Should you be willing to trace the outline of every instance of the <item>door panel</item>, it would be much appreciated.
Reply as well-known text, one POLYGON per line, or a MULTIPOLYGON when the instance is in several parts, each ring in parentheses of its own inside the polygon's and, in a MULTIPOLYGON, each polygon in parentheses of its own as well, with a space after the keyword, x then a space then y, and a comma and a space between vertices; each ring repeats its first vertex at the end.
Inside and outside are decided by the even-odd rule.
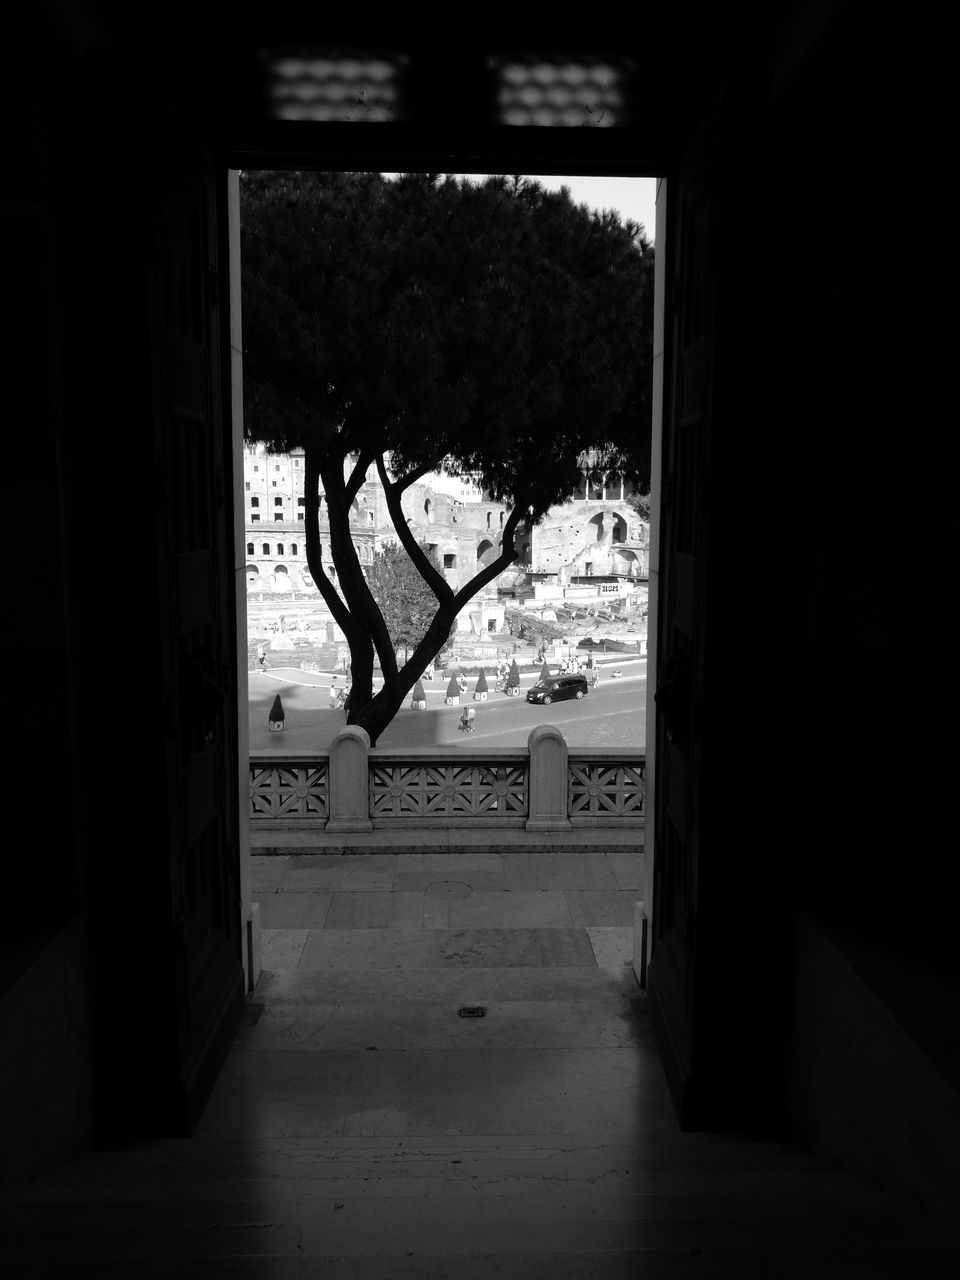
POLYGON ((152 163, 156 277, 154 283, 154 401, 156 408, 156 465, 163 484, 160 580, 168 592, 166 652, 168 665, 167 804, 170 821, 170 882, 178 1020, 181 1114, 188 1129, 195 1122, 240 1018, 244 989, 240 941, 236 735, 230 708, 235 679, 233 665, 232 540, 225 505, 225 435, 221 409, 221 317, 219 313, 217 186, 211 164, 197 144, 170 125, 176 144, 173 164, 152 163))
POLYGON ((701 748, 698 708, 702 700, 704 660, 704 600, 708 515, 705 499, 709 469, 714 295, 710 264, 711 208, 708 188, 694 177, 698 165, 672 179, 665 343, 666 358, 660 538, 661 577, 658 618, 658 656, 654 822, 654 892, 651 959, 646 980, 659 1026, 667 1074, 682 1124, 693 1122, 695 1074, 695 1006, 697 969, 697 906, 701 748))

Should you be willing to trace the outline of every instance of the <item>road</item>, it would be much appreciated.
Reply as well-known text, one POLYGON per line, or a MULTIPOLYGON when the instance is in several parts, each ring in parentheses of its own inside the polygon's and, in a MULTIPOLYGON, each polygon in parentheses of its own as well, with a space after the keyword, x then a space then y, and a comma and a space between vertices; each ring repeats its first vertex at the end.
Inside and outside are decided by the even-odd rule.
MULTIPOLYGON (((642 748, 645 744, 646 694, 646 658, 623 661, 602 671, 600 686, 580 701, 570 700, 543 706, 527 703, 523 695, 537 678, 531 674, 521 678, 521 698, 512 698, 491 691, 485 703, 472 701, 474 679, 468 681, 468 691, 457 708, 444 706, 445 679, 426 683, 427 711, 412 711, 408 701, 378 740, 378 747, 443 745, 458 748, 525 746, 530 730, 540 723, 558 726, 571 747, 599 746, 642 748), (457 728, 465 705, 476 708, 475 731, 467 735, 457 728), (624 672, 620 679, 610 677, 612 668, 624 672)), ((278 669, 267 674, 251 673, 249 677, 250 752, 255 754, 275 750, 323 751, 346 721, 343 713, 329 708, 330 675, 278 669), (279 692, 285 712, 285 730, 281 733, 270 733, 267 724, 269 708, 279 692)))

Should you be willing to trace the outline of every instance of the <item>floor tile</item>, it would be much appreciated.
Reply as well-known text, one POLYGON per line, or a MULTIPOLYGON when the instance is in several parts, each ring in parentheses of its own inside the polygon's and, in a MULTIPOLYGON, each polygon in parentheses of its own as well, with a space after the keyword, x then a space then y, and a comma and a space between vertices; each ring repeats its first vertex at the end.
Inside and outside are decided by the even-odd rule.
POLYGON ((608 863, 615 876, 619 888, 623 890, 633 890, 638 891, 643 889, 645 852, 642 846, 635 852, 631 852, 616 850, 607 854, 608 863))
MULTIPOLYGON (((324 927, 331 929, 376 929, 425 927, 431 901, 422 893, 373 892, 334 892, 324 927)), ((442 909, 447 905, 442 902, 434 905, 442 909)), ((436 923, 437 912, 432 917, 436 923)), ((444 921, 448 917, 443 910, 444 921)))
POLYGON ((494 854, 474 854, 452 855, 439 854, 435 855, 398 855, 397 871, 394 888, 398 890, 427 890, 431 885, 445 881, 464 883, 474 890, 501 890, 505 888, 502 856, 494 854))
MULTIPOLYGON (((429 853, 401 852, 397 854, 397 874, 429 872, 432 876, 439 872, 438 878, 461 878, 461 873, 468 870, 474 873, 483 872, 497 874, 501 869, 504 855, 496 853, 464 851, 464 852, 443 852, 429 853)), ((495 842, 496 832, 490 832, 491 840, 495 842)))
POLYGON ((544 967, 553 967, 570 968, 582 965, 590 967, 595 966, 596 960, 586 929, 569 928, 571 929, 541 929, 536 932, 536 939, 540 965, 544 967))
POLYGON ((565 895, 573 925, 581 926, 603 926, 612 927, 632 925, 635 899, 635 894, 630 891, 567 890, 565 895))
POLYGON ((393 854, 369 854, 371 855, 314 856, 291 857, 280 885, 287 892, 304 890, 359 891, 390 891, 393 887, 397 856, 393 854))
POLYGON ((557 890, 574 889, 597 890, 616 890, 620 887, 604 853, 552 854, 534 854, 512 853, 504 856, 504 875, 506 887, 511 890, 557 890))
POLYGON ((564 894, 559 891, 543 891, 481 892, 472 893, 468 898, 451 900, 449 904, 451 928, 510 928, 517 927, 534 928, 569 927, 573 923, 564 894))
POLYGON ((492 1049, 458 1053, 453 1064, 448 1050, 385 1051, 378 1048, 361 1051, 331 1051, 323 1054, 321 1068, 313 1051, 236 1052, 229 1057, 197 1131, 203 1137, 228 1136, 239 1131, 255 1132, 263 1138, 370 1136, 415 1137, 482 1134, 524 1135, 549 1134, 588 1135, 603 1131, 635 1132, 635 1125, 644 1123, 651 1138, 659 1129, 673 1133, 676 1127, 659 1064, 653 1058, 620 1048, 560 1049, 492 1049))
POLYGON ((274 890, 278 887, 287 868, 289 859, 285 857, 263 856, 251 856, 250 860, 251 872, 251 885, 253 889, 263 891, 274 890))
POLYGON ((262 965, 264 970, 284 968, 296 968, 299 963, 310 931, 306 929, 267 929, 262 931, 262 965))
POLYGON ((311 931, 300 961, 301 969, 347 968, 372 969, 426 969, 465 966, 489 968, 522 966, 595 967, 596 961, 586 930, 569 928, 511 929, 325 929, 311 931))
POLYGON ((634 932, 632 925, 628 927, 588 927, 586 931, 589 937, 598 967, 615 970, 627 967, 632 975, 634 932))
POLYGON ((258 898, 254 894, 254 901, 259 901, 261 927, 268 930, 285 929, 307 929, 321 927, 334 895, 329 892, 280 892, 276 893, 264 893, 258 898))

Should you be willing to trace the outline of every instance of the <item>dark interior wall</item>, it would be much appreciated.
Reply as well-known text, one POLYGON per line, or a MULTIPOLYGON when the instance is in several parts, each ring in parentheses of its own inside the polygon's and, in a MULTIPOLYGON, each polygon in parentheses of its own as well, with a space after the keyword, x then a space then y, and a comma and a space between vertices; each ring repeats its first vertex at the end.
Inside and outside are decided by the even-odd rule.
POLYGON ((953 903, 943 892, 956 790, 957 443, 958 393, 950 309, 957 292, 957 154, 945 98, 951 78, 929 47, 838 8, 833 20, 794 43, 763 39, 742 44, 713 107, 711 259, 718 297, 713 452, 704 494, 712 520, 706 623, 707 669, 702 715, 704 750, 697 943, 701 958, 698 1041, 709 1068, 704 1113, 754 1116, 759 1127, 788 1129, 798 910, 804 909, 912 959, 917 995, 930 970, 957 970, 953 903))
POLYGON ((4 888, 8 906, 0 950, 0 1183, 31 1173, 41 1158, 53 1158, 88 1140, 92 1132, 92 1030, 80 829, 81 793, 94 779, 85 776, 76 715, 79 672, 77 627, 68 593, 69 565, 78 554, 70 514, 70 461, 64 445, 64 335, 58 311, 62 293, 62 248, 56 199, 56 116, 39 71, 42 64, 53 79, 69 59, 66 49, 50 38, 37 12, 6 13, 0 38, 0 125, 5 160, 0 173, 0 294, 3 302, 3 439, 8 510, 19 526, 28 517, 31 538, 15 549, 3 578, 0 658, 7 682, 10 719, 2 737, 4 888))
POLYGON ((23 556, 36 570, 8 573, 5 582, 3 658, 15 707, 13 731, 4 734, 4 774, 12 787, 4 811, 5 880, 11 925, 4 930, 0 1022, 4 1043, 0 1130, 3 1176, 14 1178, 93 1139, 121 1131, 160 1131, 164 1122, 160 1081, 169 1078, 175 1053, 170 886, 165 786, 164 623, 157 592, 163 551, 157 539, 149 296, 153 268, 149 207, 144 197, 144 152, 151 134, 140 83, 122 58, 98 63, 83 46, 99 32, 68 9, 37 5, 6 21, 3 44, 3 137, 6 159, 0 179, 5 327, 4 425, 15 459, 7 475, 11 504, 30 503, 34 541, 23 556))
POLYGON ((812 57, 771 114, 766 151, 774 160, 767 244, 777 259, 762 315, 772 317, 769 367, 777 381, 769 427, 787 484, 777 585, 787 608, 789 660, 782 665, 778 743, 781 809, 793 852, 795 893, 806 904, 876 934, 904 934, 947 965, 955 962, 950 903, 936 887, 943 879, 955 788, 957 561, 957 430, 960 403, 952 315, 958 282, 958 157, 948 107, 946 66, 931 46, 883 24, 847 18, 828 47, 812 57))

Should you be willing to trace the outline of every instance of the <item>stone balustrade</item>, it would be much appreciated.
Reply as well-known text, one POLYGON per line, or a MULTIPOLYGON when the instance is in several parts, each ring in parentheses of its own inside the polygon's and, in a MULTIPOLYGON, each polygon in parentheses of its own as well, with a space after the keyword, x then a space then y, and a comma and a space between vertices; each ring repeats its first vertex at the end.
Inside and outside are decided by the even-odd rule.
POLYGON ((526 749, 370 748, 366 731, 353 725, 343 728, 325 753, 275 752, 250 758, 250 820, 258 829, 304 829, 351 833, 380 829, 451 828, 520 828, 532 832, 561 832, 581 828, 643 829, 645 822, 645 754, 642 750, 589 748, 571 751, 558 728, 542 724, 531 731, 526 749))

